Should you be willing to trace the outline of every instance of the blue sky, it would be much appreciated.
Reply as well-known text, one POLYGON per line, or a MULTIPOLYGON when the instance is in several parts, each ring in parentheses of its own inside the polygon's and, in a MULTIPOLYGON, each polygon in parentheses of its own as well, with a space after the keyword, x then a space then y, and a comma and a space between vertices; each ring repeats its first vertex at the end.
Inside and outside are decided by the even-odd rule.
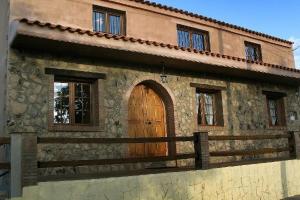
MULTIPOLYGON (((214 18, 261 32, 285 39, 291 40, 295 42, 295 48, 300 45, 300 0, 253 0, 249 1, 243 0, 152 0, 152 1, 190 11, 214 18)), ((300 67, 300 48, 295 51, 296 66, 300 67)))

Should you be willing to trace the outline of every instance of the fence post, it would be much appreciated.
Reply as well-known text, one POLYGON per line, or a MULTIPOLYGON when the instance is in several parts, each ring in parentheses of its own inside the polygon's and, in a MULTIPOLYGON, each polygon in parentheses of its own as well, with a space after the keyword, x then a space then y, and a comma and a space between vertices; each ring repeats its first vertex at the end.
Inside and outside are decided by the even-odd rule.
POLYGON ((22 196, 22 188, 26 186, 37 185, 37 137, 36 133, 12 133, 11 136, 11 197, 18 197, 22 196))
POLYGON ((291 148, 290 153, 290 157, 297 159, 300 159, 300 134, 299 132, 289 131, 288 134, 292 135, 290 136, 288 142, 289 140, 289 147, 291 148))
POLYGON ((37 169, 37 134, 35 133, 24 133, 22 139, 23 144, 22 147, 22 185, 23 187, 28 186, 37 185, 37 174, 38 176, 37 169))
POLYGON ((209 167, 209 148, 208 137, 208 133, 206 132, 195 132, 194 135, 194 140, 195 158, 195 165, 196 169, 208 169, 209 167))
POLYGON ((12 133, 11 136, 11 154, 10 158, 11 158, 10 164, 11 162, 11 166, 10 177, 11 175, 10 182, 10 194, 11 198, 16 197, 21 197, 22 195, 22 165, 21 167, 22 161, 22 134, 20 133, 12 133))

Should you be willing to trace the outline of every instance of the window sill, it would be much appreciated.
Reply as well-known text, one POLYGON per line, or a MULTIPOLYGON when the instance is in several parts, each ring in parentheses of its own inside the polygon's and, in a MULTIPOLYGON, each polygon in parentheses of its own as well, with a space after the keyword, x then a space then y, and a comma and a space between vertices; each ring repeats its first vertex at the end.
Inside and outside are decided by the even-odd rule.
POLYGON ((75 126, 69 125, 71 126, 57 125, 49 125, 48 127, 48 131, 51 132, 102 132, 104 131, 102 127, 98 126, 83 126, 85 125, 79 126, 75 126))

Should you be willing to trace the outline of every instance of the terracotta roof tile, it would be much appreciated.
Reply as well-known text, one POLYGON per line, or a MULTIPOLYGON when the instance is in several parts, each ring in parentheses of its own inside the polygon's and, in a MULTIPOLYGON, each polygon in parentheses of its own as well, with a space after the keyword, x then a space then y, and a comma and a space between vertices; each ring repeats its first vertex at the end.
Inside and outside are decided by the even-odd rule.
POLYGON ((248 29, 243 27, 231 24, 221 21, 211 18, 207 17, 194 13, 190 12, 180 9, 168 6, 163 5, 161 4, 157 4, 157 3, 144 0, 130 0, 128 1, 132 1, 150 6, 172 11, 178 13, 184 14, 189 16, 201 19, 207 21, 215 23, 221 25, 229 27, 235 29, 239 30, 253 34, 270 39, 281 42, 289 44, 293 44, 293 42, 276 37, 263 33, 251 30, 248 29))
POLYGON ((123 36, 108 34, 109 33, 94 32, 77 28, 68 27, 61 25, 57 25, 49 23, 45 23, 35 20, 31 20, 24 18, 19 20, 20 23, 23 23, 28 25, 31 26, 35 25, 41 27, 45 27, 51 29, 55 29, 68 32, 73 33, 85 34, 89 36, 106 37, 104 38, 110 39, 121 40, 125 42, 131 42, 133 43, 138 42, 141 44, 147 45, 151 45, 164 48, 167 47, 170 49, 174 49, 180 51, 186 51, 204 55, 208 56, 217 57, 220 59, 226 59, 233 60, 237 62, 245 62, 254 64, 254 63, 262 65, 273 68, 278 68, 284 70, 300 73, 300 70, 294 68, 290 68, 283 66, 276 65, 262 62, 257 62, 249 60, 247 60, 244 58, 235 57, 228 55, 223 55, 218 53, 203 51, 199 51, 195 49, 181 47, 170 44, 160 43, 159 42, 146 40, 123 36))

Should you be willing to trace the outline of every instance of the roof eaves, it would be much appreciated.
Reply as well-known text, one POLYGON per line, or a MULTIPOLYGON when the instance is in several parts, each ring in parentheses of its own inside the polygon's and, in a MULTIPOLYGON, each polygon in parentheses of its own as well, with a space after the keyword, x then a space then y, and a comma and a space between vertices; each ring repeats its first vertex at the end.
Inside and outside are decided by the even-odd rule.
POLYGON ((256 61, 246 60, 248 59, 227 55, 225 55, 218 53, 203 51, 199 51, 195 49, 180 47, 175 45, 162 43, 159 42, 140 39, 118 35, 114 35, 106 33, 96 32, 91 31, 89 30, 85 30, 77 28, 67 27, 69 26, 58 25, 50 23, 41 22, 37 20, 31 20, 24 18, 23 18, 18 21, 22 23, 33 26, 34 25, 41 27, 45 27, 50 29, 54 29, 62 31, 66 31, 72 33, 77 33, 82 35, 85 34, 89 36, 105 37, 107 39, 121 40, 125 42, 137 43, 145 45, 152 45, 157 47, 173 49, 180 51, 182 51, 194 53, 222 59, 232 60, 234 61, 252 64, 255 64, 272 68, 298 73, 300 73, 300 70, 283 66, 267 63, 256 61))

